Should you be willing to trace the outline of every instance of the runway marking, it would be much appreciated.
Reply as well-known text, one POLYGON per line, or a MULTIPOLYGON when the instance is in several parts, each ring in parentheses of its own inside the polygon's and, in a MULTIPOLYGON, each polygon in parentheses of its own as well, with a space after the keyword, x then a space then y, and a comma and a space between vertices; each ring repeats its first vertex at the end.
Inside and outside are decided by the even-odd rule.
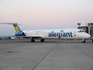
POLYGON ((92 59, 93 59, 93 57, 92 57, 85 52, 79 48, 74 44, 71 44, 78 49, 86 55, 92 59))
POLYGON ((33 70, 39 65, 42 60, 44 60, 44 59, 55 47, 60 43, 56 43, 54 47, 42 58, 32 69, 33 70))

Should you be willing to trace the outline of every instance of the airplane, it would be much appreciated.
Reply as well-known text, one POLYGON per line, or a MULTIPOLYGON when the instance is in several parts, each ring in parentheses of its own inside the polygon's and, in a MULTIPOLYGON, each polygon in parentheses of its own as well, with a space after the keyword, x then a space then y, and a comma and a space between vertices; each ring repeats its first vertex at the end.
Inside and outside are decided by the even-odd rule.
MULTIPOLYGON (((86 39, 90 39, 91 38, 90 34, 86 33, 84 30, 76 28, 72 29, 74 28, 70 29, 72 28, 68 29, 70 28, 62 29, 49 29, 35 30, 21 30, 18 25, 17 23, 0 23, 3 24, 8 24, 13 25, 16 33, 15 34, 16 37, 28 38, 31 39, 31 42, 35 42, 35 39, 40 39, 42 43, 43 41, 44 43, 45 39, 82 39, 82 43, 85 43, 86 41, 86 39)), ((93 38, 92 41, 93 43, 93 38)))

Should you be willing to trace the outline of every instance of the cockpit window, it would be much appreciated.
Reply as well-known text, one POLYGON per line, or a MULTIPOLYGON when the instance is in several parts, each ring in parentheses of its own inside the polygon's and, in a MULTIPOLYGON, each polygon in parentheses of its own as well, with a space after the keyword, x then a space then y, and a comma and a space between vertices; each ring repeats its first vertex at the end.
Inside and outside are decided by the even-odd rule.
POLYGON ((79 32, 86 32, 83 30, 81 30, 77 32, 81 33, 79 32))

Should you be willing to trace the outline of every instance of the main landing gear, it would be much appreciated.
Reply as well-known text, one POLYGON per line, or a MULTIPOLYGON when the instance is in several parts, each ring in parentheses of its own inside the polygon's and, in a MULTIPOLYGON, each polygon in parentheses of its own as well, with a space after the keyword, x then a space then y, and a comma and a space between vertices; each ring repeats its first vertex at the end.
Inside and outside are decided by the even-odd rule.
POLYGON ((85 43, 86 39, 82 39, 82 43, 85 43))
POLYGON ((35 41, 32 37, 31 42, 35 42, 35 41))
POLYGON ((44 42, 44 39, 41 39, 41 42, 44 42))
MULTIPOLYGON (((31 42, 35 42, 35 38, 34 40, 32 37, 31 42)), ((44 39, 41 39, 41 42, 44 42, 44 39)))

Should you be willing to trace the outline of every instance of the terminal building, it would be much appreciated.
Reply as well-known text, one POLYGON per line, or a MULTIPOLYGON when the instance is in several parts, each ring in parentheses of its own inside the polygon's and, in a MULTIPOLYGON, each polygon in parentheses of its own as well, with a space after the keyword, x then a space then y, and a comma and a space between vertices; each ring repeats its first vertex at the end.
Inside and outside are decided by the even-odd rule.
POLYGON ((85 26, 81 26, 81 23, 77 23, 79 29, 81 29, 85 30, 85 32, 89 33, 92 37, 93 35, 93 23, 87 23, 89 24, 85 26))

